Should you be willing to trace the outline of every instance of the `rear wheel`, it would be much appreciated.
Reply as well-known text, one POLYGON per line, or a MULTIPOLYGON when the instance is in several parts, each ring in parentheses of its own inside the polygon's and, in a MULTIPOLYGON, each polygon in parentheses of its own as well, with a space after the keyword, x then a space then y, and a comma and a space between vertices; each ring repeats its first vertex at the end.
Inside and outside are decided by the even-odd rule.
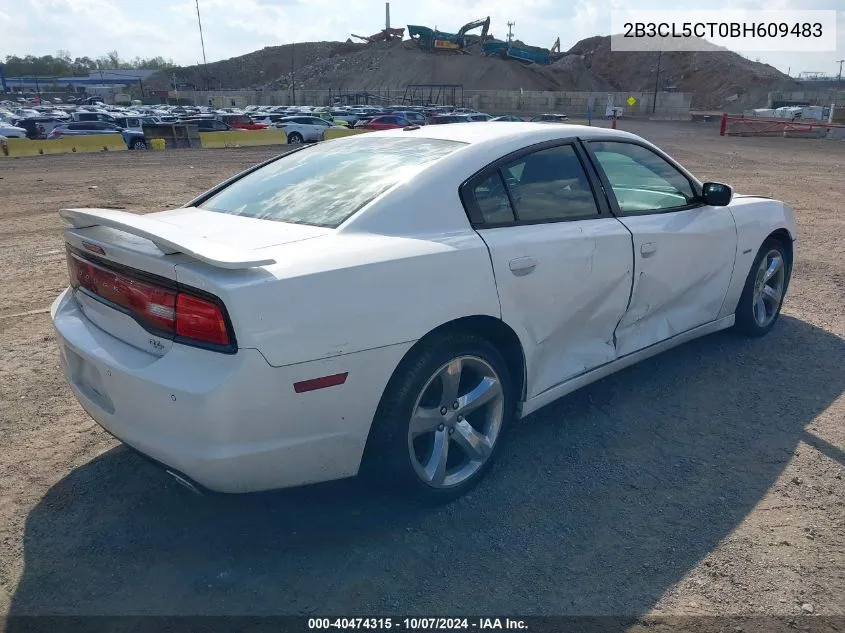
POLYGON ((297 132, 293 132, 288 135, 288 144, 302 144, 304 140, 302 135, 297 132))
POLYGON ((505 361, 496 348, 483 338, 467 334, 451 334, 433 340, 400 366, 387 388, 378 409, 365 456, 364 470, 380 485, 412 493, 415 498, 425 502, 445 502, 461 496, 477 484, 488 470, 501 442, 504 430, 515 409, 514 387, 505 361))
POLYGON ((770 239, 763 244, 750 271, 736 311, 736 327, 743 334, 753 337, 763 336, 773 328, 779 316, 790 275, 790 264, 784 247, 778 240, 770 239))

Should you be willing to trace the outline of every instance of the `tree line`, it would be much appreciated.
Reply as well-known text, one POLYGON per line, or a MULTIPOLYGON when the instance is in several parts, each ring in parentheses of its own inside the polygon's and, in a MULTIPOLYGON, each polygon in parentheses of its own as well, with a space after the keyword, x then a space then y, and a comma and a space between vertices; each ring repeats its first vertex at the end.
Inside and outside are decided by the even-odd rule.
POLYGON ((160 70, 176 67, 172 59, 165 59, 160 56, 149 58, 136 57, 131 60, 121 59, 117 51, 112 51, 102 56, 93 59, 87 56, 73 58, 68 50, 59 50, 56 55, 45 55, 40 57, 29 55, 22 57, 15 55, 6 55, 4 72, 7 77, 22 76, 43 76, 48 77, 71 76, 86 76, 92 72, 110 70, 143 69, 160 70))

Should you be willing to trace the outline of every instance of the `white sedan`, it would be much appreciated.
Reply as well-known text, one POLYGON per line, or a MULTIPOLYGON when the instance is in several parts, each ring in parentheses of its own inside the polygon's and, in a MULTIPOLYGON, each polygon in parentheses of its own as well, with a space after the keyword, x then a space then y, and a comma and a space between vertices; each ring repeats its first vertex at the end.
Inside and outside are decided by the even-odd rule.
POLYGON ((648 141, 627 132, 583 126, 491 122, 417 127, 364 134, 299 148, 239 174, 181 208, 144 215, 96 209, 63 209, 71 285, 51 306, 66 377, 83 408, 112 435, 161 464, 186 487, 227 492, 259 491, 365 474, 429 500, 450 500, 471 488, 489 467, 508 425, 585 384, 694 338, 732 327, 749 336, 763 336, 775 325, 790 278, 796 233, 792 207, 771 198, 735 195, 725 184, 703 183, 648 141))
POLYGON ((1 135, 7 138, 26 138, 26 129, 21 127, 15 126, 9 123, 5 123, 0 120, 0 135, 1 135))

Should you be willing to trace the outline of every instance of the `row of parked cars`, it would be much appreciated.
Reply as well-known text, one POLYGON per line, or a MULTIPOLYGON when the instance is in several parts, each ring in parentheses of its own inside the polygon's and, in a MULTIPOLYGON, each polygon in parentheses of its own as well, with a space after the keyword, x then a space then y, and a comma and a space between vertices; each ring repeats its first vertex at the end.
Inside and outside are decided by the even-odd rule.
POLYGON ((292 115, 289 109, 278 108, 279 111, 263 111, 255 105, 245 109, 244 116, 248 116, 254 121, 266 123, 270 126, 283 128, 287 134, 288 142, 292 144, 322 140, 326 130, 332 128, 350 128, 372 130, 381 130, 406 127, 410 125, 427 125, 466 122, 505 121, 550 121, 564 122, 568 120, 567 115, 556 113, 541 114, 527 119, 515 116, 494 116, 465 108, 431 107, 427 108, 402 106, 386 107, 355 106, 345 107, 303 109, 292 115))
POLYGON ((515 116, 493 116, 470 109, 441 106, 416 106, 398 105, 389 107, 353 106, 316 107, 312 106, 248 106, 244 108, 215 108, 211 106, 176 106, 166 105, 121 107, 99 103, 75 105, 39 105, 27 106, 3 101, 0 105, 0 137, 24 137, 32 139, 52 139, 85 134, 121 134, 129 149, 147 149, 150 144, 144 133, 144 125, 176 123, 196 124, 200 132, 215 131, 249 131, 275 128, 284 130, 289 144, 323 141, 326 130, 351 128, 379 130, 419 125, 493 121, 567 121, 566 114, 544 114, 525 119, 515 116))

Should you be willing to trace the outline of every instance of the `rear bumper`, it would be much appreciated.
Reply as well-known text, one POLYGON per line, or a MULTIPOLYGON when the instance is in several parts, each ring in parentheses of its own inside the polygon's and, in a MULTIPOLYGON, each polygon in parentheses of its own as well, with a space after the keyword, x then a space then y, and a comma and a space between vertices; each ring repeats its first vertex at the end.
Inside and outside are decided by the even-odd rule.
POLYGON ((72 391, 86 412, 103 428, 135 450, 186 476, 201 487, 218 492, 246 492, 294 486, 356 475, 373 416, 386 383, 408 346, 396 346, 284 367, 271 367, 256 349, 241 349, 234 355, 220 354, 177 344, 161 358, 138 349, 101 330, 83 315, 70 291, 63 292, 52 305, 51 314, 59 339, 63 370, 72 391), (344 385, 296 394, 293 383, 342 372, 349 372, 344 385))

